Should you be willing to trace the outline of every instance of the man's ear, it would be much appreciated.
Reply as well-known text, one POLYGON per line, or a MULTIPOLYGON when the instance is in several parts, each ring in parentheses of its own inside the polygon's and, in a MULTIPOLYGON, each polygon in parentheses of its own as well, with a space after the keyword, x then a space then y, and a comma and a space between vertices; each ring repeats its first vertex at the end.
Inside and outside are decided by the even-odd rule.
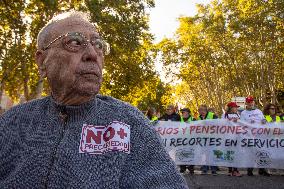
POLYGON ((35 54, 36 63, 38 67, 41 78, 45 78, 47 75, 45 62, 44 62, 46 57, 45 53, 41 50, 37 50, 35 54))

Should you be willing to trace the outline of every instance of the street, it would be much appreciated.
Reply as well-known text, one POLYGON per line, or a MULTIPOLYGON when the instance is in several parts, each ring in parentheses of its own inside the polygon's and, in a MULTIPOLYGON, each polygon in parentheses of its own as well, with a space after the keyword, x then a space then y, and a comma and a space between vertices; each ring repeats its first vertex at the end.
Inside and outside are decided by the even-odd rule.
POLYGON ((242 168, 240 172, 244 175, 241 177, 232 177, 227 175, 227 171, 225 167, 219 171, 217 176, 209 175, 211 174, 205 175, 200 175, 200 171, 195 171, 196 175, 191 175, 187 172, 188 173, 183 174, 187 182, 190 189, 284 189, 284 175, 276 174, 274 174, 269 177, 259 176, 256 169, 254 171, 254 175, 256 176, 250 177, 246 175, 246 170, 242 168))

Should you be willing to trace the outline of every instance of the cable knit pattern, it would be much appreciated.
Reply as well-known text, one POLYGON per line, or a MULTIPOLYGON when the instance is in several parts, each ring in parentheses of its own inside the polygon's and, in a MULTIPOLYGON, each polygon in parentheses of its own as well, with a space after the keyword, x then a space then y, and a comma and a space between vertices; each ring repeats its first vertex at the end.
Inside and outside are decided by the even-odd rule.
POLYGON ((69 188, 116 189, 114 188, 131 189, 185 189, 187 187, 185 182, 176 169, 175 165, 166 152, 162 145, 159 137, 148 121, 140 111, 126 103, 110 97, 98 95, 92 101, 78 106, 63 106, 58 104, 50 97, 32 101, 15 107, 8 111, 1 117, 0 124, 0 189, 14 189, 69 188), (122 152, 115 151, 97 155, 85 153, 79 153, 79 149, 82 129, 83 124, 102 125, 107 125, 114 121, 119 121, 130 125, 130 154, 122 152), (67 117, 66 122, 62 121, 59 113, 65 110, 67 117))

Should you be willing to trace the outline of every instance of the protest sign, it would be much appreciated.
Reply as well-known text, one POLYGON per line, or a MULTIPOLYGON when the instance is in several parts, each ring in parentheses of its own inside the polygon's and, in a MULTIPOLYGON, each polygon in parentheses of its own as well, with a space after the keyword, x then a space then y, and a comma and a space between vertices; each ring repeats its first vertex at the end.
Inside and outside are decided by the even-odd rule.
POLYGON ((189 124, 187 123, 164 121, 160 121, 154 126, 156 131, 161 135, 163 144, 177 165, 210 165, 234 167, 247 167, 270 168, 284 168, 284 123, 250 124, 242 121, 234 122, 224 119, 217 119, 215 120, 208 120, 196 121, 189 124))

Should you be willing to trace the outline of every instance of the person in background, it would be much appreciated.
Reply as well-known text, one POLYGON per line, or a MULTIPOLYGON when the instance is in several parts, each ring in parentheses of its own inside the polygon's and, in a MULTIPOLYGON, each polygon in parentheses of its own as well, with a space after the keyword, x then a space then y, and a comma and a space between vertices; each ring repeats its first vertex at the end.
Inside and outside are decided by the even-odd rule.
MULTIPOLYGON (((255 102, 253 97, 251 96, 249 96, 245 98, 246 104, 246 108, 245 110, 241 112, 240 119, 246 122, 254 124, 255 123, 265 124, 266 122, 265 118, 261 110, 255 108, 255 102)), ((260 168, 258 172, 260 176, 261 175, 266 176, 270 176, 270 174, 264 168, 260 168)), ((253 176, 253 168, 248 168, 247 171, 247 175, 249 176, 253 176)))
POLYGON ((217 117, 213 112, 208 111, 208 110, 207 106, 203 104, 202 106, 201 104, 198 110, 199 114, 199 118, 198 116, 197 120, 212 119, 218 119, 218 115, 217 117))
POLYGON ((147 110, 146 114, 147 118, 151 121, 149 122, 153 122, 158 121, 158 118, 156 113, 156 109, 152 107, 151 107, 147 110))
POLYGON ((283 112, 284 108, 284 107, 280 108, 282 107, 279 107, 278 117, 279 116, 281 120, 281 122, 284 122, 284 110, 283 112))
POLYGON ((281 114, 280 115, 281 121, 284 122, 284 113, 283 113, 281 114))
POLYGON ((267 122, 280 122, 281 120, 280 116, 277 116, 276 112, 276 108, 277 109, 275 105, 271 103, 270 103, 266 105, 264 109, 263 113, 267 122))
POLYGON ((255 102, 253 97, 252 96, 248 96, 247 98, 246 96, 246 109, 243 111, 241 113, 240 119, 249 123, 266 123, 265 117, 264 116, 261 110, 257 109, 255 106, 255 102))
POLYGON ((165 113, 162 117, 161 116, 159 120, 164 121, 181 121, 181 118, 179 114, 177 114, 175 109, 174 105, 168 105, 166 111, 166 115, 165 113))
POLYGON ((211 113, 215 114, 215 109, 211 107, 208 107, 208 112, 213 112, 211 113))
MULTIPOLYGON (((196 120, 195 119, 194 117, 193 119, 193 115, 192 117, 190 109, 186 108, 184 108, 180 110, 181 112, 181 122, 184 123, 189 123, 196 120)), ((187 170, 185 169, 188 168, 188 169, 190 173, 190 174, 194 174, 194 165, 189 165, 187 168, 187 165, 180 165, 180 172, 183 173, 187 170)))
POLYGON ((235 122, 240 119, 240 115, 238 111, 238 108, 241 106, 239 106, 234 102, 229 102, 227 105, 227 109, 225 113, 222 115, 222 119, 227 119, 231 121, 234 121, 235 122))
POLYGON ((280 117, 282 122, 284 122, 284 106, 283 106, 278 109, 280 110, 279 115, 280 117))
MULTIPOLYGON (((269 123, 274 122, 281 122, 281 117, 276 114, 277 110, 277 108, 275 104, 269 103, 264 107, 263 113, 267 122, 269 123)), ((274 174, 280 172, 280 170, 274 169, 270 169, 270 171, 274 173, 274 174)))
POLYGON ((190 109, 186 108, 184 108, 180 110, 181 112, 181 122, 184 122, 189 123, 193 121, 195 121, 195 119, 191 114, 191 113, 190 109))
MULTIPOLYGON (((213 113, 208 111, 208 109, 206 105, 200 105, 199 110, 198 108, 199 116, 197 120, 214 119, 218 119, 218 117, 213 113)), ((201 167, 202 174, 207 174, 208 170, 209 170, 209 166, 204 165, 202 166, 201 167)), ((210 166, 212 175, 217 175, 217 166, 210 166)))
MULTIPOLYGON (((222 119, 227 119, 231 121, 238 122, 236 121, 240 119, 240 114, 239 116, 238 110, 239 106, 234 102, 229 102, 227 105, 227 111, 222 115, 222 119)), ((237 168, 233 167, 229 167, 229 176, 233 176, 240 177, 242 176, 239 172, 237 168)))

